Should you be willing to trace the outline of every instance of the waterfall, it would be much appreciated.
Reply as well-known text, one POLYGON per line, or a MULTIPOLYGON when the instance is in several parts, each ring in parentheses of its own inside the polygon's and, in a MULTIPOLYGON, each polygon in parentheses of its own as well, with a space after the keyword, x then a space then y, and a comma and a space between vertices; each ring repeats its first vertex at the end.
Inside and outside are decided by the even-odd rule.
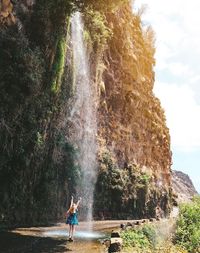
POLYGON ((83 37, 83 31, 84 27, 81 14, 78 12, 73 15, 72 20, 72 41, 73 53, 74 75, 74 82, 75 86, 74 91, 74 100, 73 105, 71 110, 70 119, 73 125, 73 142, 78 148, 78 163, 81 169, 82 178, 81 179, 82 183, 77 193, 82 197, 81 209, 83 208, 87 214, 86 218, 88 222, 92 220, 93 197, 96 180, 96 170, 97 166, 96 159, 97 144, 96 141, 97 131, 96 108, 96 93, 94 85, 93 85, 90 77, 89 64, 83 37))

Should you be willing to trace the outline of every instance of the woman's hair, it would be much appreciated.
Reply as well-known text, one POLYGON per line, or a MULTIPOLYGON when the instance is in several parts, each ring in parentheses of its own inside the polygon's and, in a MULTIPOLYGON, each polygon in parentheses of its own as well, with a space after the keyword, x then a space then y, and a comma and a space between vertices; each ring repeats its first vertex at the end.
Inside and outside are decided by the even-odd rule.
POLYGON ((74 202, 73 205, 70 207, 69 212, 71 212, 72 213, 76 211, 77 207, 77 206, 74 202))

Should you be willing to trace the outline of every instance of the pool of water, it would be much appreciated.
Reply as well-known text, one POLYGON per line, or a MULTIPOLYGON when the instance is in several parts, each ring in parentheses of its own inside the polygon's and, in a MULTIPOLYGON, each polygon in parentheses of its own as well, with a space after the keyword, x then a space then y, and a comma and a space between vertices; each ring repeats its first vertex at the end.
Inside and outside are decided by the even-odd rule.
POLYGON ((43 237, 49 237, 57 239, 61 239, 62 238, 66 239, 66 243, 65 243, 64 247, 66 247, 66 251, 70 251, 72 253, 103 253, 108 252, 103 244, 104 239, 109 235, 105 233, 107 232, 86 231, 85 230, 75 231, 74 242, 67 242, 68 235, 68 231, 63 229, 56 229, 54 230, 43 231, 42 234, 43 237))
MULTIPOLYGON (((86 240, 90 239, 95 240, 102 239, 106 237, 106 234, 104 233, 92 231, 75 231, 75 236, 73 237, 78 238, 84 240, 84 239, 86 240)), ((43 236, 50 237, 68 237, 68 231, 66 230, 52 230, 48 231, 44 231, 43 233, 43 236)))

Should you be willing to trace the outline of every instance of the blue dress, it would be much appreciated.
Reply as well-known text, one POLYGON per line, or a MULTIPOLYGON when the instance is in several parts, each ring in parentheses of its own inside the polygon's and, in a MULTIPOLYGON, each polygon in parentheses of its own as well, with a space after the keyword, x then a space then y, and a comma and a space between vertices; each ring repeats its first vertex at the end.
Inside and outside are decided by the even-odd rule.
POLYGON ((70 214, 67 219, 66 222, 66 224, 73 225, 78 225, 78 223, 77 212, 73 213, 70 213, 70 214))

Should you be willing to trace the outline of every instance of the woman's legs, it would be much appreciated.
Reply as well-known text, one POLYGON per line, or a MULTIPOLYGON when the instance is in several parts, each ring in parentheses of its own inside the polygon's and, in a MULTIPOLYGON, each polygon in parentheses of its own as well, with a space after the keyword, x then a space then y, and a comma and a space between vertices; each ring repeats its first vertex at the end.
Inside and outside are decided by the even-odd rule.
POLYGON ((71 238, 72 230, 72 226, 73 225, 69 224, 69 238, 71 238))
POLYGON ((73 240, 73 238, 75 229, 75 226, 74 225, 70 225, 72 226, 71 232, 71 236, 73 240))

